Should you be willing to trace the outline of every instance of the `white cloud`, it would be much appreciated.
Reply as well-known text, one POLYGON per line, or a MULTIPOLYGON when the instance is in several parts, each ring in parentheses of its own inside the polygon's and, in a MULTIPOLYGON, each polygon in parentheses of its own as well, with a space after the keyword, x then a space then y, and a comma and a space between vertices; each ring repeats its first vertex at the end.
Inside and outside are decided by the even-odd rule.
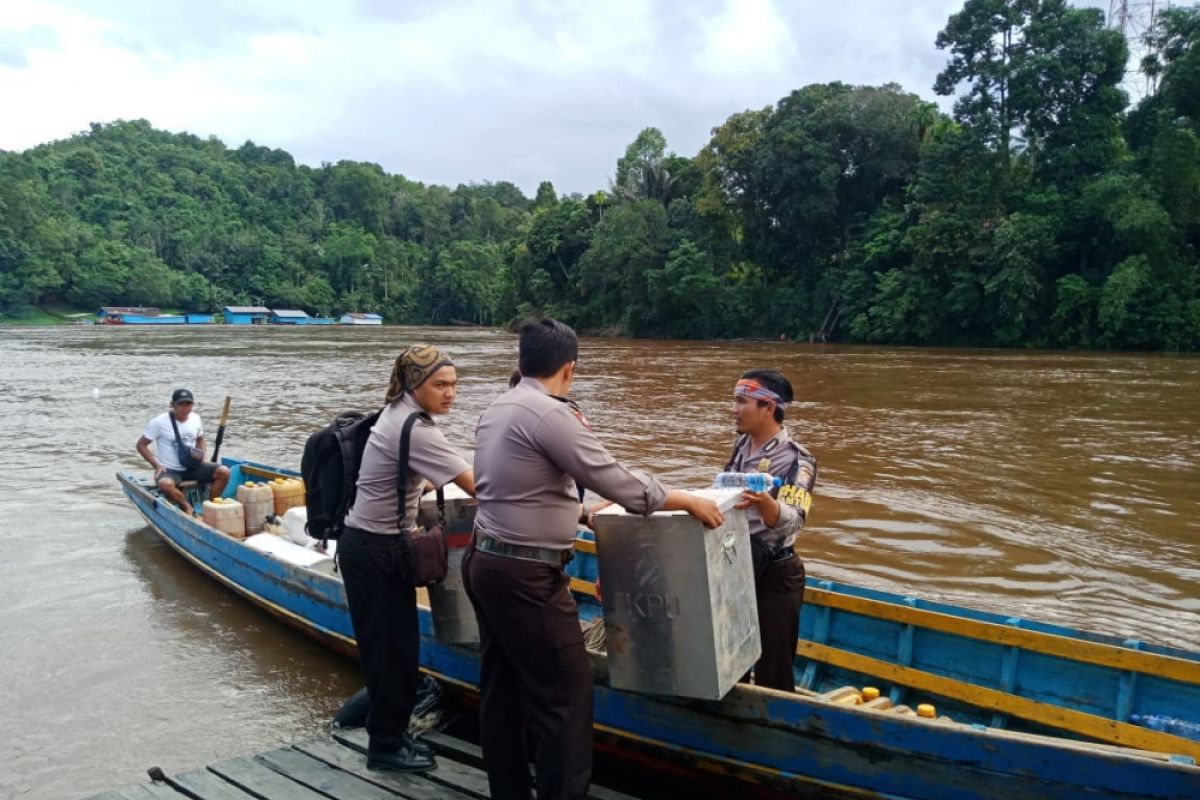
POLYGON ((706 46, 700 56, 698 66, 710 72, 726 75, 776 71, 793 56, 794 45, 787 25, 770 0, 729 0, 723 12, 702 26, 705 32, 706 46))
POLYGON ((961 1, 934 0, 901 5, 891 0, 859 0, 836 7, 796 0, 613 0, 607 3, 576 0, 446 0, 442 2, 242 0, 113 0, 5 0, 0 15, 0 149, 22 149, 117 118, 145 118, 158 127, 220 137, 233 147, 247 139, 288 150, 306 164, 345 159, 372 161, 416 179, 449 184, 473 180, 512 180, 529 193, 545 178, 562 191, 590 191, 604 186, 619 155, 642 127, 657 125, 677 152, 692 155, 730 114, 771 104, 803 84, 833 80, 869 84, 893 81, 932 100, 931 83, 946 57, 932 45, 937 32, 961 1))

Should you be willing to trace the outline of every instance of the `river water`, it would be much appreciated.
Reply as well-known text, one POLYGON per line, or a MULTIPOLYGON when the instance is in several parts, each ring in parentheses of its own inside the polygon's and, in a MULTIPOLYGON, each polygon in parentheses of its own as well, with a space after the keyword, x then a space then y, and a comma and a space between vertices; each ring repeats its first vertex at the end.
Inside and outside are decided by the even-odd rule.
MULTIPOLYGON (((160 543, 124 499, 114 478, 116 470, 145 468, 133 448, 147 419, 165 409, 174 387, 192 388, 212 444, 222 397, 234 398, 223 453, 296 468, 306 436, 343 410, 378 405, 396 352, 414 340, 440 343, 458 362, 461 392, 454 412, 440 421, 451 441, 469 450, 474 420, 503 389, 516 359, 514 335, 480 329, 78 328, 0 329, 0 798, 74 798, 143 779, 149 765, 176 771, 317 735, 359 680, 354 665, 317 647, 213 583, 160 543)), ((1155 355, 877 348, 766 343, 703 343, 588 339, 583 343, 574 395, 615 455, 682 488, 704 486, 722 465, 733 439, 728 412, 732 384, 742 370, 765 365, 781 369, 797 388, 787 425, 819 458, 820 472, 810 524, 799 543, 811 575, 1195 649, 1200 639, 1200 358, 1155 355)))

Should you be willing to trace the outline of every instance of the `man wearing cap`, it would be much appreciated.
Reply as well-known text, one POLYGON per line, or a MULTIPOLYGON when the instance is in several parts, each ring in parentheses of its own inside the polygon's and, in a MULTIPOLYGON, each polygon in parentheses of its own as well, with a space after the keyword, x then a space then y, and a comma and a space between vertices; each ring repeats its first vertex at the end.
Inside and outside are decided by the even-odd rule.
POLYGON ((219 497, 228 483, 230 472, 228 467, 205 461, 205 443, 200 415, 193 411, 194 399, 190 390, 180 388, 172 393, 170 410, 155 417, 148 423, 136 445, 137 452, 151 465, 158 488, 173 502, 190 515, 194 510, 178 486, 186 481, 211 484, 209 498, 219 497), (154 451, 149 450, 152 442, 155 446, 154 451))
POLYGON ((396 359, 386 397, 386 405, 371 430, 360 465, 355 498, 347 514, 338 546, 338 557, 370 703, 366 727, 369 736, 367 766, 372 769, 410 772, 432 769, 435 765, 431 749, 408 733, 419 680, 419 632, 415 593, 403 539, 416 530, 418 507, 427 480, 438 487, 452 481, 473 496, 476 487, 470 466, 450 445, 432 418, 450 412, 457 392, 457 370, 446 353, 430 345, 412 345, 396 359), (398 488, 402 431, 410 417, 416 417, 411 427, 403 498, 398 488))
POLYGON ((574 330, 557 320, 543 319, 523 323, 519 335, 520 381, 482 413, 476 431, 475 470, 479 501, 473 545, 464 560, 464 581, 479 624, 481 639, 481 743, 492 798, 526 800, 532 796, 525 733, 530 732, 534 743, 538 800, 573 800, 586 797, 592 765, 592 674, 576 608, 563 567, 572 555, 580 508, 575 486, 579 484, 633 512, 648 515, 659 509, 687 511, 709 527, 721 525, 723 518, 714 502, 664 487, 657 479, 634 473, 615 461, 566 397, 574 377, 579 344, 574 330))
POLYGON ((775 370, 752 370, 743 374, 734 387, 732 412, 738 437, 723 471, 738 472, 760 471, 782 479, 782 485, 767 492, 745 491, 738 507, 748 509, 762 654, 754 669, 754 684, 793 693, 795 686, 793 667, 805 581, 805 568, 794 547, 797 533, 806 521, 817 471, 815 458, 806 448, 791 439, 783 424, 784 409, 793 401, 793 389, 787 378, 775 370))

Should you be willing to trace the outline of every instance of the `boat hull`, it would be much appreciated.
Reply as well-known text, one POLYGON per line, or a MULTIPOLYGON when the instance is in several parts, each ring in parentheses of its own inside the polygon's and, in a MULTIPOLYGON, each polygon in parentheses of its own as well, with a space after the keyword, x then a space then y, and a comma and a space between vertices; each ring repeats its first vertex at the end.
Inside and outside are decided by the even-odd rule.
MULTIPOLYGON (((598 736, 638 757, 734 777, 768 788, 812 793, 837 792, 847 796, 920 798, 924 800, 998 800, 1015 797, 1077 799, 1081 796, 1121 798, 1200 798, 1200 767, 1134 751, 1000 730, 941 723, 873 712, 809 697, 739 685, 723 701, 695 701, 639 694, 609 688, 604 657, 595 654, 595 725, 598 736)), ((339 579, 290 565, 247 546, 184 514, 162 498, 144 481, 123 472, 117 476, 127 496, 159 536, 191 563, 245 598, 332 648, 354 656, 353 632, 339 579)), ((420 608, 422 669, 466 691, 476 692, 479 681, 479 653, 473 648, 440 644, 435 638, 429 611, 420 608)))

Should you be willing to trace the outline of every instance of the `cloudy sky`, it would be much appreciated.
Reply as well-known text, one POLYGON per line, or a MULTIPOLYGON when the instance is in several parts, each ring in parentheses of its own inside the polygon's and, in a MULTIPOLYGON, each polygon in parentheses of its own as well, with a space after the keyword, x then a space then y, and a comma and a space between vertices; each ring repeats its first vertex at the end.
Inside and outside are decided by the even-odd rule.
POLYGON ((658 126, 674 151, 691 156, 705 144, 712 128, 740 110, 768 106, 800 85, 835 80, 856 84, 895 83, 932 100, 932 81, 947 59, 932 42, 962 0, 658 0, 529 0, 0 0, 0 149, 20 150, 83 130, 92 122, 145 118, 158 128, 217 136, 233 147, 246 140, 287 150, 303 163, 367 160, 417 180, 453 185, 465 181, 509 180, 531 193, 546 178, 561 192, 588 192, 605 187, 619 155, 642 127, 658 126))

